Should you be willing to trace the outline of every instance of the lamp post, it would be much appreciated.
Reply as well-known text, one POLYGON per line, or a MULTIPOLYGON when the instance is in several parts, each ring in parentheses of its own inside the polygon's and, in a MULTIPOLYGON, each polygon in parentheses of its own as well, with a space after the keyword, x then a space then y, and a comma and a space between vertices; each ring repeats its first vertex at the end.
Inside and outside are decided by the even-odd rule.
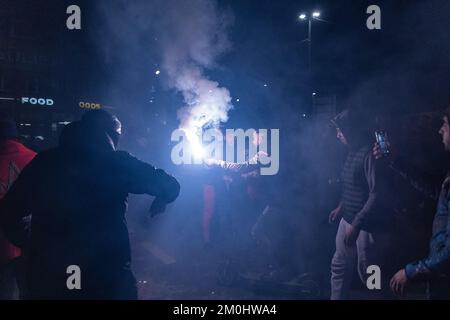
POLYGON ((311 107, 311 111, 314 107, 314 99, 316 94, 314 91, 313 85, 312 68, 312 21, 315 20, 327 22, 319 18, 321 14, 319 11, 314 11, 309 14, 302 13, 298 16, 299 20, 303 22, 308 22, 308 38, 306 39, 308 43, 308 74, 310 89, 309 96, 308 100, 309 100, 311 107))
POLYGON ((299 16, 299 20, 302 21, 308 21, 308 36, 307 40, 308 44, 308 66, 309 72, 311 75, 311 67, 312 63, 311 59, 312 43, 312 20, 317 20, 321 21, 319 18, 321 13, 319 11, 315 11, 308 15, 302 12, 299 16))

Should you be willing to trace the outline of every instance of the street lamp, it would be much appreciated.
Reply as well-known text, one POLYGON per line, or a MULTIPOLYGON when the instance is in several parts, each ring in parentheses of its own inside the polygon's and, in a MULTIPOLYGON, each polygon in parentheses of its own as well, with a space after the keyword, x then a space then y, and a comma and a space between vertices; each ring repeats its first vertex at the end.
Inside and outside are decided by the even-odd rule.
POLYGON ((310 15, 304 14, 306 13, 301 13, 299 16, 299 20, 302 21, 308 21, 308 39, 307 37, 308 45, 308 63, 309 73, 311 73, 311 55, 312 39, 311 35, 312 35, 311 31, 312 27, 312 20, 318 20, 323 21, 317 18, 321 17, 319 16, 322 14, 318 11, 313 11, 310 15))
POLYGON ((311 55, 312 47, 312 31, 311 33, 312 25, 312 21, 315 20, 327 22, 319 18, 321 14, 319 11, 315 10, 316 11, 313 11, 309 14, 305 13, 301 13, 298 17, 300 21, 308 21, 308 39, 307 37, 308 45, 308 74, 310 89, 310 94, 308 99, 310 99, 311 107, 312 109, 314 106, 314 99, 316 95, 316 92, 313 92, 313 88, 312 65, 312 59, 311 55))

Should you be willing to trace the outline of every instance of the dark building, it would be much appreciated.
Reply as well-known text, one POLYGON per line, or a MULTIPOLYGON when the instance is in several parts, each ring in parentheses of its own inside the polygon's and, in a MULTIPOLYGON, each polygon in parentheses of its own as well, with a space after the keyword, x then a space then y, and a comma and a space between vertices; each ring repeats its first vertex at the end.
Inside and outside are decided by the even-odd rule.
POLYGON ((67 16, 63 4, 55 5, 56 1, 40 1, 21 0, 17 1, 4 1, 0 3, 0 110, 11 114, 17 121, 20 134, 30 146, 39 149, 49 147, 55 143, 60 130, 66 124, 74 119, 78 110, 68 86, 70 74, 65 69, 68 38, 64 36, 65 20, 67 16))

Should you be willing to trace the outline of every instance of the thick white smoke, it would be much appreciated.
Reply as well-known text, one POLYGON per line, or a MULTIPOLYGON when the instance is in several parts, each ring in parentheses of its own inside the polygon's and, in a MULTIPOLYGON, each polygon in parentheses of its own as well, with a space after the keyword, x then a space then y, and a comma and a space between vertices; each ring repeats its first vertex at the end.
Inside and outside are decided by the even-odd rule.
POLYGON ((209 80, 202 75, 200 68, 182 68, 175 78, 176 80, 175 88, 183 94, 186 105, 178 111, 178 117, 180 120, 180 126, 186 133, 188 139, 192 141, 201 134, 202 128, 209 127, 213 127, 217 125, 221 122, 226 122, 228 118, 227 114, 231 107, 231 99, 229 91, 225 88, 221 88, 217 82, 209 80))
POLYGON ((185 103, 178 111, 177 115, 180 122, 180 127, 186 131, 188 138, 198 134, 202 128, 214 126, 228 120, 228 111, 232 108, 230 93, 226 88, 220 87, 219 83, 210 79, 205 75, 205 71, 217 67, 217 59, 231 47, 227 34, 233 19, 230 11, 219 8, 216 0, 154 0, 150 1, 142 0, 109 3, 101 8, 115 37, 119 37, 122 43, 126 44, 130 49, 139 50, 138 46, 151 44, 151 50, 158 49, 161 62, 161 75, 168 87, 182 94, 185 103))
POLYGON ((172 0, 164 18, 164 30, 161 34, 162 54, 162 69, 167 73, 169 86, 182 93, 186 105, 178 111, 178 117, 180 121, 180 128, 185 130, 188 138, 192 140, 201 133, 202 128, 216 125, 228 120, 228 111, 232 108, 230 93, 226 88, 220 87, 217 82, 207 78, 203 70, 216 66, 216 59, 223 53, 229 49, 230 45, 227 35, 227 29, 231 23, 230 14, 219 12, 216 1, 204 0, 172 0))

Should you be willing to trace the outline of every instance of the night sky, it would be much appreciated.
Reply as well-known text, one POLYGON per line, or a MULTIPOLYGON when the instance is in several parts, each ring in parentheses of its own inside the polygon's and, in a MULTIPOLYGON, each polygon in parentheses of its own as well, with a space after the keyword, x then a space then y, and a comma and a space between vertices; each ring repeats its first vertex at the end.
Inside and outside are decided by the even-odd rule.
MULTIPOLYGON (((450 103, 450 2, 445 0, 418 1, 321 1, 219 0, 218 12, 227 11, 232 20, 227 32, 231 48, 216 58, 215 65, 204 70, 206 76, 229 89, 234 107, 230 114, 230 125, 248 127, 262 125, 280 126, 287 119, 299 119, 304 113, 308 115, 312 112, 309 100, 310 91, 335 93, 337 97, 337 110, 356 105, 376 113, 412 113, 440 109, 450 103), (314 21, 312 28, 312 63, 313 83, 311 87, 308 77, 307 32, 307 24, 298 20, 299 13, 320 10, 322 18, 329 23, 314 21), (375 3, 381 7, 381 30, 367 30, 366 25, 366 7, 375 3)), ((133 47, 123 43, 108 28, 104 11, 113 1, 77 1, 83 11, 82 30, 69 32, 65 27, 65 7, 70 1, 46 1, 48 17, 33 27, 45 33, 47 28, 56 28, 65 45, 59 52, 64 62, 61 72, 69 77, 69 90, 74 98, 80 97, 102 102, 106 105, 114 106, 119 113, 150 121, 155 117, 176 126, 176 111, 183 103, 181 96, 163 83, 164 74, 156 77, 155 72, 161 63, 161 53, 152 39, 159 36, 155 30, 136 27, 136 33, 130 32, 128 38, 133 39, 133 47)), ((120 25, 120 11, 115 20, 120 25)), ((130 1, 126 4, 139 3, 143 1, 130 1)), ((52 39, 44 37, 50 44, 52 39)), ((146 12, 139 19, 145 19, 146 12)))
POLYGON ((258 1, 258 5, 253 1, 223 1, 233 8, 237 20, 232 35, 235 49, 225 60, 226 65, 230 64, 230 72, 249 81, 249 87, 252 81, 270 82, 280 90, 281 94, 277 99, 286 99, 290 105, 302 106, 299 97, 304 79, 304 72, 307 67, 307 44, 300 41, 307 37, 307 25, 296 20, 297 13, 320 9, 322 17, 331 23, 313 22, 313 42, 312 57, 315 80, 318 87, 335 87, 342 106, 350 99, 357 98, 373 108, 406 112, 439 108, 448 101, 450 61, 450 3, 445 1, 258 1), (382 14, 382 30, 372 30, 366 29, 366 7, 371 4, 379 4, 382 14))
MULTIPOLYGON (((449 103, 450 39, 450 1, 378 1, 382 14, 382 30, 370 30, 366 28, 366 9, 372 2, 364 1, 219 1, 220 8, 231 11, 234 20, 228 35, 233 47, 218 59, 218 66, 207 71, 210 77, 229 89, 233 98, 239 98, 231 115, 247 113, 251 119, 263 113, 277 114, 281 109, 296 113, 310 112, 307 100, 309 92, 307 74, 307 43, 301 40, 307 39, 307 24, 299 22, 297 18, 300 12, 309 12, 318 8, 322 13, 322 18, 331 23, 313 22, 313 45, 312 52, 314 83, 314 91, 329 90, 336 92, 338 99, 338 110, 349 104, 365 104, 370 109, 385 112, 409 112, 435 110, 449 103)), ((140 60, 143 65, 158 62, 158 53, 146 43, 145 34, 142 39, 142 52, 135 52, 139 57, 131 59, 126 51, 127 60, 119 67, 137 69, 132 63, 140 60)), ((165 95, 175 95, 169 91, 164 91, 154 79, 147 79, 165 95)), ((171 101, 171 97, 161 97, 161 101, 171 101)))

